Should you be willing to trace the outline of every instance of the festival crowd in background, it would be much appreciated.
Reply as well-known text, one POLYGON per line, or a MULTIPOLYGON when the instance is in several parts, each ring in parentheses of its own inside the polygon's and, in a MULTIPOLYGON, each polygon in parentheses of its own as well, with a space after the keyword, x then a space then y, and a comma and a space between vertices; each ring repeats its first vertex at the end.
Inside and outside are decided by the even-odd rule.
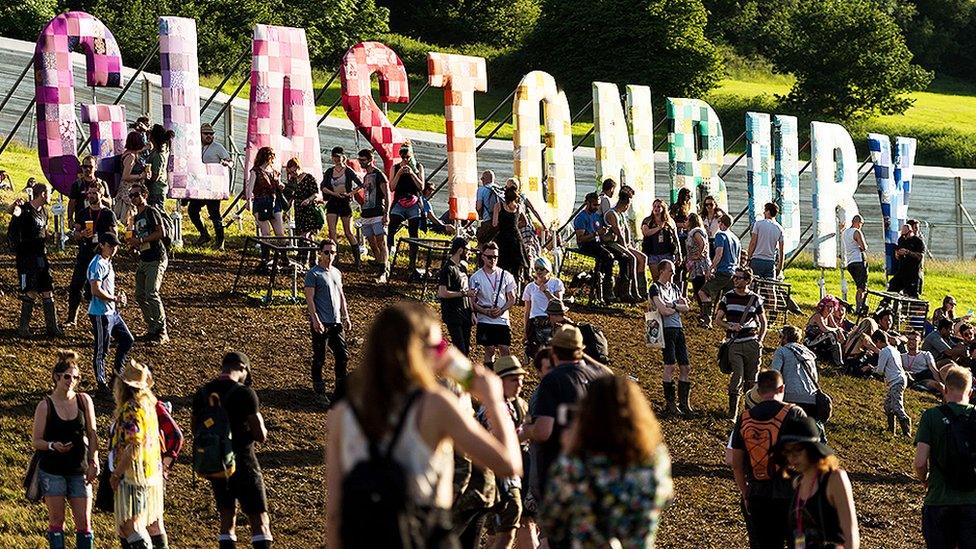
MULTIPOLYGON (((971 315, 958 315, 951 295, 919 329, 902 330, 892 308, 868 309, 869 246, 858 215, 842 232, 845 266, 857 290, 853 305, 826 294, 803 327, 783 325, 768 367, 762 365, 772 303, 757 292, 759 283, 784 279, 784 236, 776 203, 766 203, 745 250, 715 199, 682 189, 673 205, 655 199, 645 220, 632 219, 634 190, 607 179, 571 220, 573 252, 592 258, 595 267, 566 284, 559 278, 560 235, 537 229, 540 219, 515 177, 498 186, 492 171, 483 172, 477 196, 477 223, 459 222, 434 214, 429 201, 434 191, 408 143, 390 177, 376 166, 372 150, 360 150, 353 165, 339 146, 319 185, 296 158, 279 160, 271 147, 260 148, 248 173, 243 197, 261 236, 286 236, 290 219, 294 235, 315 241, 314 251, 293 258, 304 266, 311 353, 310 382, 318 404, 329 408, 325 455, 329 546, 454 547, 652 547, 661 514, 674 497, 670 456, 657 418, 692 418, 692 364, 683 326, 690 320, 724 335, 715 361, 729 377, 727 416, 731 422, 725 455, 741 495, 741 508, 752 548, 860 546, 851 480, 827 443, 832 402, 819 385, 822 368, 883 380, 886 397, 872 406, 887 417, 887 431, 912 436, 912 422, 903 405, 906 389, 926 391, 945 403, 925 411, 915 428, 915 471, 927 490, 920 523, 928 548, 976 547, 976 463, 965 442, 976 440, 976 416, 970 403, 976 347, 971 315), (348 372, 349 305, 337 263, 340 221, 352 269, 373 269, 376 282, 387 283, 399 228, 415 239, 422 229, 454 236, 436 278, 439 318, 424 303, 398 303, 376 312, 354 371, 348 372), (606 337, 599 326, 570 319, 571 288, 588 288, 592 305, 637 304, 646 309, 648 346, 661 349, 663 403, 657 414, 634 380, 614 373, 606 337), (520 393, 530 368, 541 381, 530 396, 520 393), (322 372, 331 353, 335 383, 329 392, 322 372), (513 341, 513 322, 521 322, 524 341, 513 341), (480 363, 468 361, 474 345, 482 348, 480 363)), ((36 182, 12 206, 8 239, 14 248, 21 292, 20 337, 30 337, 33 311, 40 304, 50 337, 75 328, 85 300, 93 339, 90 360, 97 398, 115 402, 103 461, 92 399, 78 388, 86 368, 79 353, 64 350, 54 359, 53 390, 36 407, 32 437, 35 453, 27 483, 48 507, 50 548, 65 548, 65 507, 71 506, 77 547, 92 547, 91 506, 114 513, 121 548, 168 547, 164 517, 166 479, 181 450, 184 435, 165 404, 155 398, 150 368, 128 357, 134 345, 171 345, 160 289, 168 274, 172 225, 165 208, 171 131, 140 118, 128 136, 115 179, 101 177, 94 157, 84 157, 68 200, 69 237, 77 246, 64 323, 59 323, 48 256, 50 189, 36 182), (134 337, 123 318, 126 293, 117 283, 113 258, 122 247, 136 255, 134 294, 148 331, 134 337)), ((250 379, 250 360, 240 352, 229 352, 212 380, 194 395, 191 422, 193 471, 210 481, 219 517, 219 548, 235 547, 237 505, 248 518, 254 548, 270 547, 273 541, 265 484, 254 448, 269 438, 250 379)), ((922 293, 925 246, 916 221, 903 225, 888 290, 915 299, 922 293)), ((200 234, 197 244, 224 248, 225 234, 219 200, 188 200, 188 215, 200 234), (213 226, 213 239, 200 216, 204 207, 213 226)), ((203 162, 233 164, 232 156, 203 125, 203 162)), ((408 241, 409 280, 433 275, 418 269, 418 245, 408 241)), ((261 271, 271 270, 270 248, 262 247, 261 271)), ((786 310, 801 311, 786 295, 786 310)))

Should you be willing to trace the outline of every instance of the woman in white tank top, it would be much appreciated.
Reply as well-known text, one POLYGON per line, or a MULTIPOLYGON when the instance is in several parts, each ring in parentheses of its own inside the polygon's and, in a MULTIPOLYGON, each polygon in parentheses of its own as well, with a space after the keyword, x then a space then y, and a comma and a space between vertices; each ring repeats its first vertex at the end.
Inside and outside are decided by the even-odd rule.
POLYGON ((403 302, 384 309, 375 318, 366 342, 362 364, 349 378, 347 399, 336 405, 328 415, 326 456, 327 526, 330 547, 341 547, 342 481, 355 465, 368 457, 369 440, 378 441, 381 449, 386 450, 395 426, 407 408, 403 423, 391 456, 406 472, 408 497, 421 508, 433 512, 451 509, 453 493, 453 454, 455 445, 479 467, 491 469, 500 477, 522 475, 521 455, 516 433, 505 403, 500 379, 480 365, 472 365, 443 339, 439 321, 424 304, 403 302), (470 393, 485 405, 490 424, 499 427, 491 434, 477 423, 471 413, 463 413, 456 396, 436 383, 435 375, 446 370, 450 364, 453 371, 469 368, 470 393), (410 401, 416 391, 420 395, 410 401))

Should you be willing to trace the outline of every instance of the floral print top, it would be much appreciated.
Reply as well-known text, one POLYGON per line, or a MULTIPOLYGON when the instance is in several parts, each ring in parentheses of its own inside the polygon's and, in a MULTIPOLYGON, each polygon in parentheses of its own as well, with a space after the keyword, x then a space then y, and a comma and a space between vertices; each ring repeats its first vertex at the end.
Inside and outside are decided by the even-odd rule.
POLYGON ((660 444, 652 461, 622 469, 604 456, 562 456, 552 467, 545 503, 540 508, 541 526, 550 538, 551 547, 571 547, 576 543, 586 547, 603 546, 615 538, 625 547, 653 548, 661 511, 671 503, 673 492, 670 457, 664 444, 660 444))
POLYGON ((160 432, 155 407, 141 405, 135 400, 129 400, 122 407, 111 432, 110 452, 113 465, 120 460, 120 452, 127 446, 134 447, 131 467, 124 474, 124 478, 128 484, 138 486, 147 486, 156 484, 162 481, 160 432))

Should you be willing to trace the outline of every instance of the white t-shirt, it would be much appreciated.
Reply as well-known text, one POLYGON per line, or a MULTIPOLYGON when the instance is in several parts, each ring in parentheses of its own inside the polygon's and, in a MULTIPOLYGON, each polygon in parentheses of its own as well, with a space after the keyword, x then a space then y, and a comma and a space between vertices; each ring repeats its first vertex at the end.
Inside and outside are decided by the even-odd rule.
MULTIPOLYGON (((536 281, 527 284, 523 292, 522 299, 525 302, 529 302, 530 312, 529 318, 543 317, 547 316, 546 309, 549 303, 549 299, 539 286, 536 281)), ((558 295, 566 290, 562 281, 556 278, 551 278, 546 282, 545 286, 551 294, 558 295)))
POLYGON ((935 366, 935 360, 932 354, 927 351, 918 351, 918 353, 914 356, 908 353, 903 353, 901 356, 903 366, 908 373, 913 374, 917 374, 929 370, 929 366, 935 366))
POLYGON ((208 164, 216 164, 225 159, 230 159, 231 156, 224 146, 215 140, 209 145, 203 145, 202 162, 208 164))
POLYGON ((849 226, 842 234, 842 239, 844 247, 845 259, 845 265, 849 265, 853 263, 864 262, 865 258, 863 253, 854 238, 855 233, 859 230, 849 226))
MULTIPOLYGON (((478 306, 482 308, 488 308, 497 307, 502 308, 508 306, 506 294, 510 292, 514 293, 516 289, 516 284, 512 274, 499 268, 495 268, 491 274, 487 274, 482 267, 469 278, 469 287, 478 291, 475 300, 478 306)), ((507 310, 497 318, 492 318, 487 315, 479 313, 476 314, 477 323, 482 324, 509 325, 509 311, 507 310)))
POLYGON ((784 233, 782 227, 776 220, 763 218, 755 222, 752 229, 752 238, 756 240, 756 245, 752 256, 757 259, 770 260, 776 260, 778 257, 778 243, 784 239, 784 233))
POLYGON ((895 347, 889 345, 883 348, 878 355, 878 363, 875 368, 875 372, 883 376, 888 387, 898 383, 907 384, 907 377, 902 365, 901 355, 895 347))

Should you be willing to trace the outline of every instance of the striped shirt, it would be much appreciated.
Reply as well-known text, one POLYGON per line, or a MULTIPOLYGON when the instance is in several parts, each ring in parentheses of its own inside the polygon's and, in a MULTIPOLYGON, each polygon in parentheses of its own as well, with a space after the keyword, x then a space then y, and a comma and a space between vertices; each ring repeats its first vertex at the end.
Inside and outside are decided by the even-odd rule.
POLYGON ((728 337, 734 337, 734 341, 739 342, 758 339, 757 331, 759 327, 758 317, 763 313, 763 298, 749 289, 742 296, 732 289, 724 295, 718 305, 719 310, 724 311, 725 319, 728 324, 738 323, 742 325, 739 332, 728 331, 728 337), (741 322, 745 315, 747 321, 741 322))

